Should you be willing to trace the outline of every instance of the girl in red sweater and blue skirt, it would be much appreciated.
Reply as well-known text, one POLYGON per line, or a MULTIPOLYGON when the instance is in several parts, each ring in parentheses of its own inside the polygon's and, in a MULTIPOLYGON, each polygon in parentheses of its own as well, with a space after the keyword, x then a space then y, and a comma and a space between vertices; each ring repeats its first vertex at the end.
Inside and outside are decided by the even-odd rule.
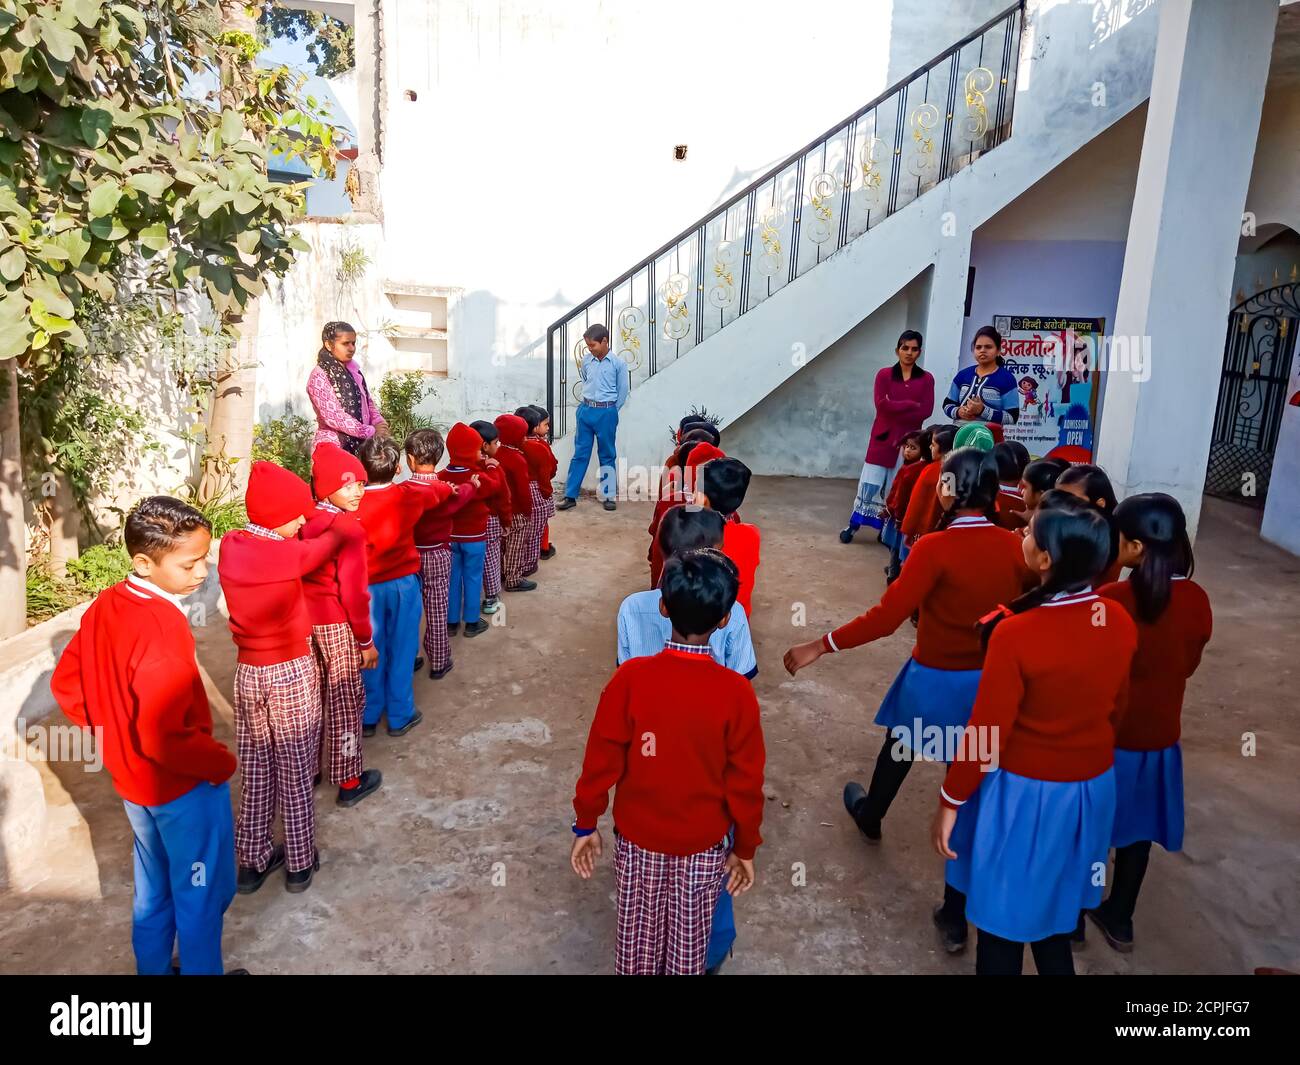
POLYGON ((1099 594, 1120 604, 1137 625, 1138 650, 1133 660, 1126 708, 1117 734, 1115 755, 1116 811, 1111 846, 1116 850, 1110 895, 1100 906, 1087 912, 1112 947, 1125 954, 1133 949, 1133 916, 1153 841, 1169 852, 1181 851, 1184 827, 1184 805, 1180 721, 1186 683, 1197 668, 1212 631, 1212 613, 1207 594, 1191 577, 1195 563, 1181 505, 1170 495, 1152 493, 1129 497, 1116 507, 1120 564, 1133 569, 1128 580, 1100 587, 1099 594))
POLYGON ((979 975, 1020 974, 1025 943, 1029 943, 1040 975, 1073 975, 1071 940, 1081 910, 1100 902, 1115 811, 1114 730, 1124 705, 1129 669, 1137 643, 1136 627, 1119 604, 1096 595, 1091 586, 1110 554, 1110 530, 1104 518, 1089 504, 1052 492, 1034 514, 1023 541, 1024 560, 1041 578, 1040 586, 993 613, 986 623, 987 653, 971 720, 944 780, 930 835, 936 850, 947 859, 948 885, 965 894, 967 916, 979 931, 976 970, 979 975))
MULTIPOLYGON (((1017 597, 1030 581, 1018 535, 994 526, 991 518, 998 490, 997 469, 992 456, 969 447, 951 452, 943 463, 938 489, 944 510, 938 530, 919 539, 898 579, 888 586, 877 606, 820 639, 790 648, 783 661, 791 675, 829 652, 846 650, 890 635, 919 611, 915 649, 888 691, 874 721, 886 729, 869 788, 851 780, 844 788, 844 804, 866 838, 873 843, 881 839, 881 823, 916 757, 932 752, 949 761, 951 740, 967 722, 979 686, 984 655, 976 623, 991 607, 1017 597)), ((934 917, 950 954, 963 950, 967 938, 963 898, 949 890, 934 917)))

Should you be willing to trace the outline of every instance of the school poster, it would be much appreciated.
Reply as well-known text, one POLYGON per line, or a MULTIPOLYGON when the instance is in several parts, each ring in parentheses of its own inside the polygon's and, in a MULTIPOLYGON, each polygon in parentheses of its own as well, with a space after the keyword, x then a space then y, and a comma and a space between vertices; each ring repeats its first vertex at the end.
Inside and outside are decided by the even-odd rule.
POLYGON ((1094 318, 1005 315, 993 317, 993 323, 1003 337, 1001 353, 1006 367, 1016 378, 1019 390, 1020 417, 1015 424, 1003 426, 1005 438, 1022 442, 1034 458, 1041 457, 1057 446, 1069 444, 1093 450, 1097 386, 1095 351, 1104 333, 1104 319, 1094 318))

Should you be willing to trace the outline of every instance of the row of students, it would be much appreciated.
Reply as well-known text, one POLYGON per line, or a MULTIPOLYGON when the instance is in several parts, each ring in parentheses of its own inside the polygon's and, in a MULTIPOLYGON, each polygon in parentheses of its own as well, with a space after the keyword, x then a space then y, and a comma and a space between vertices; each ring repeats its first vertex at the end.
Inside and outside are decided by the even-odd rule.
POLYGON ((610 786, 617 785, 614 805, 618 924, 616 972, 632 974, 716 974, 733 947, 736 934, 732 898, 753 886, 753 853, 761 841, 763 744, 757 704, 749 683, 758 670, 748 621, 762 542, 758 528, 739 519, 751 477, 747 465, 721 451, 717 424, 704 412, 692 411, 673 432, 674 450, 666 461, 650 529, 651 589, 630 594, 621 604, 617 617, 616 672, 603 693, 590 732, 574 802, 572 865, 578 875, 589 880, 603 847, 594 823, 606 806, 610 786), (671 693, 690 692, 689 709, 671 693))
POLYGON ((1020 455, 963 448, 945 458, 933 483, 942 515, 937 530, 923 535, 877 607, 816 641, 790 648, 784 662, 792 675, 818 658, 890 634, 916 611, 917 645, 876 715, 887 730, 869 787, 848 783, 844 803, 867 840, 879 842, 883 817, 922 746, 938 730, 947 771, 931 833, 935 849, 946 858, 944 901, 933 914, 944 948, 954 954, 966 948, 968 921, 978 929, 977 972, 1019 973, 1025 944, 1031 945, 1039 973, 1073 973, 1072 942, 1080 939, 1084 911, 1117 950, 1131 950, 1133 912, 1153 841, 1176 851, 1182 842, 1182 773, 1178 726, 1185 687, 1211 634, 1209 599, 1190 579, 1194 560, 1178 502, 1163 494, 1138 495, 1117 506, 1104 473, 1095 466, 1022 470, 1023 536, 998 527, 999 508, 1020 455), (1101 902, 1107 851, 1116 848, 1111 893, 1101 902), (1125 568, 1133 570, 1129 581, 1107 581, 1125 568))

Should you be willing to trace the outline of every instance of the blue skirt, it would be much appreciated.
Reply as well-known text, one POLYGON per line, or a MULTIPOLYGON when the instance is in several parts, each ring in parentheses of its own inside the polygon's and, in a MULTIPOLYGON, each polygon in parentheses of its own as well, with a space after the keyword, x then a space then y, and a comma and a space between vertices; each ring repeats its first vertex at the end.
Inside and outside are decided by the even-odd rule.
POLYGON ((882 541, 887 547, 893 548, 896 540, 901 536, 898 526, 894 519, 890 518, 885 523, 882 532, 882 541))
POLYGON ((946 882, 967 895, 967 918, 978 928, 1014 942, 1029 943, 1074 930, 1082 909, 1095 907, 1101 902, 1115 808, 1115 775, 1112 769, 1088 781, 1056 782, 1034 780, 1000 769, 987 774, 970 800, 961 809, 949 843, 959 858, 946 862, 946 882))
POLYGON ((1138 841, 1154 841, 1171 853, 1181 850, 1184 832, 1184 798, 1181 747, 1176 743, 1168 747, 1152 751, 1134 751, 1119 749, 1115 750, 1116 808, 1111 846, 1122 847, 1138 841))
MULTIPOLYGON (((874 723, 890 728, 912 751, 921 752, 926 738, 922 730, 932 726, 938 729, 962 728, 968 723, 979 685, 981 670, 943 670, 925 666, 909 658, 896 677, 881 704, 874 723)), ((951 755, 945 755, 943 760, 950 761, 951 755)))

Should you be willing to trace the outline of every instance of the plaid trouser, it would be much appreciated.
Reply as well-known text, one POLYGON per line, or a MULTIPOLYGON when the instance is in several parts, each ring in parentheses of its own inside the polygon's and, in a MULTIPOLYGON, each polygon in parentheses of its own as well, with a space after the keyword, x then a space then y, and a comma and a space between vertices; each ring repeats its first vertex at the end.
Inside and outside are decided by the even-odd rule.
POLYGON ((641 848, 616 833, 615 866, 617 885, 617 922, 616 973, 620 975, 694 975, 703 974, 714 912, 725 873, 727 848, 725 840, 708 850, 687 856, 666 855, 641 848))
POLYGON ((490 515, 487 522, 483 576, 483 599, 499 598, 502 588, 502 530, 499 519, 494 515, 490 515))
POLYGON ((540 531, 545 522, 542 510, 534 503, 533 510, 528 516, 515 512, 511 527, 503 542, 503 582, 507 588, 517 585, 537 562, 537 553, 540 548, 540 531))
POLYGON ((273 851, 272 826, 278 806, 283 820, 287 870, 300 872, 313 864, 315 857, 315 833, 313 779, 318 764, 321 722, 321 685, 315 658, 307 654, 289 661, 268 666, 237 665, 234 685, 237 752, 243 777, 235 835, 236 858, 241 866, 262 870, 267 866, 273 851))
POLYGON ((533 510, 529 525, 529 538, 526 561, 524 571, 525 575, 535 571, 539 563, 542 540, 553 501, 543 496, 536 482, 530 482, 530 491, 533 510))
POLYGON ((364 684, 360 674, 361 654, 350 625, 345 622, 313 626, 313 638, 322 679, 323 725, 322 732, 329 783, 336 785, 359 777, 362 771, 361 730, 365 699, 364 684))
POLYGON ((424 608, 425 628, 423 645, 427 664, 433 670, 444 670, 452 664, 447 627, 451 552, 449 544, 437 547, 420 548, 420 577, 424 608))

